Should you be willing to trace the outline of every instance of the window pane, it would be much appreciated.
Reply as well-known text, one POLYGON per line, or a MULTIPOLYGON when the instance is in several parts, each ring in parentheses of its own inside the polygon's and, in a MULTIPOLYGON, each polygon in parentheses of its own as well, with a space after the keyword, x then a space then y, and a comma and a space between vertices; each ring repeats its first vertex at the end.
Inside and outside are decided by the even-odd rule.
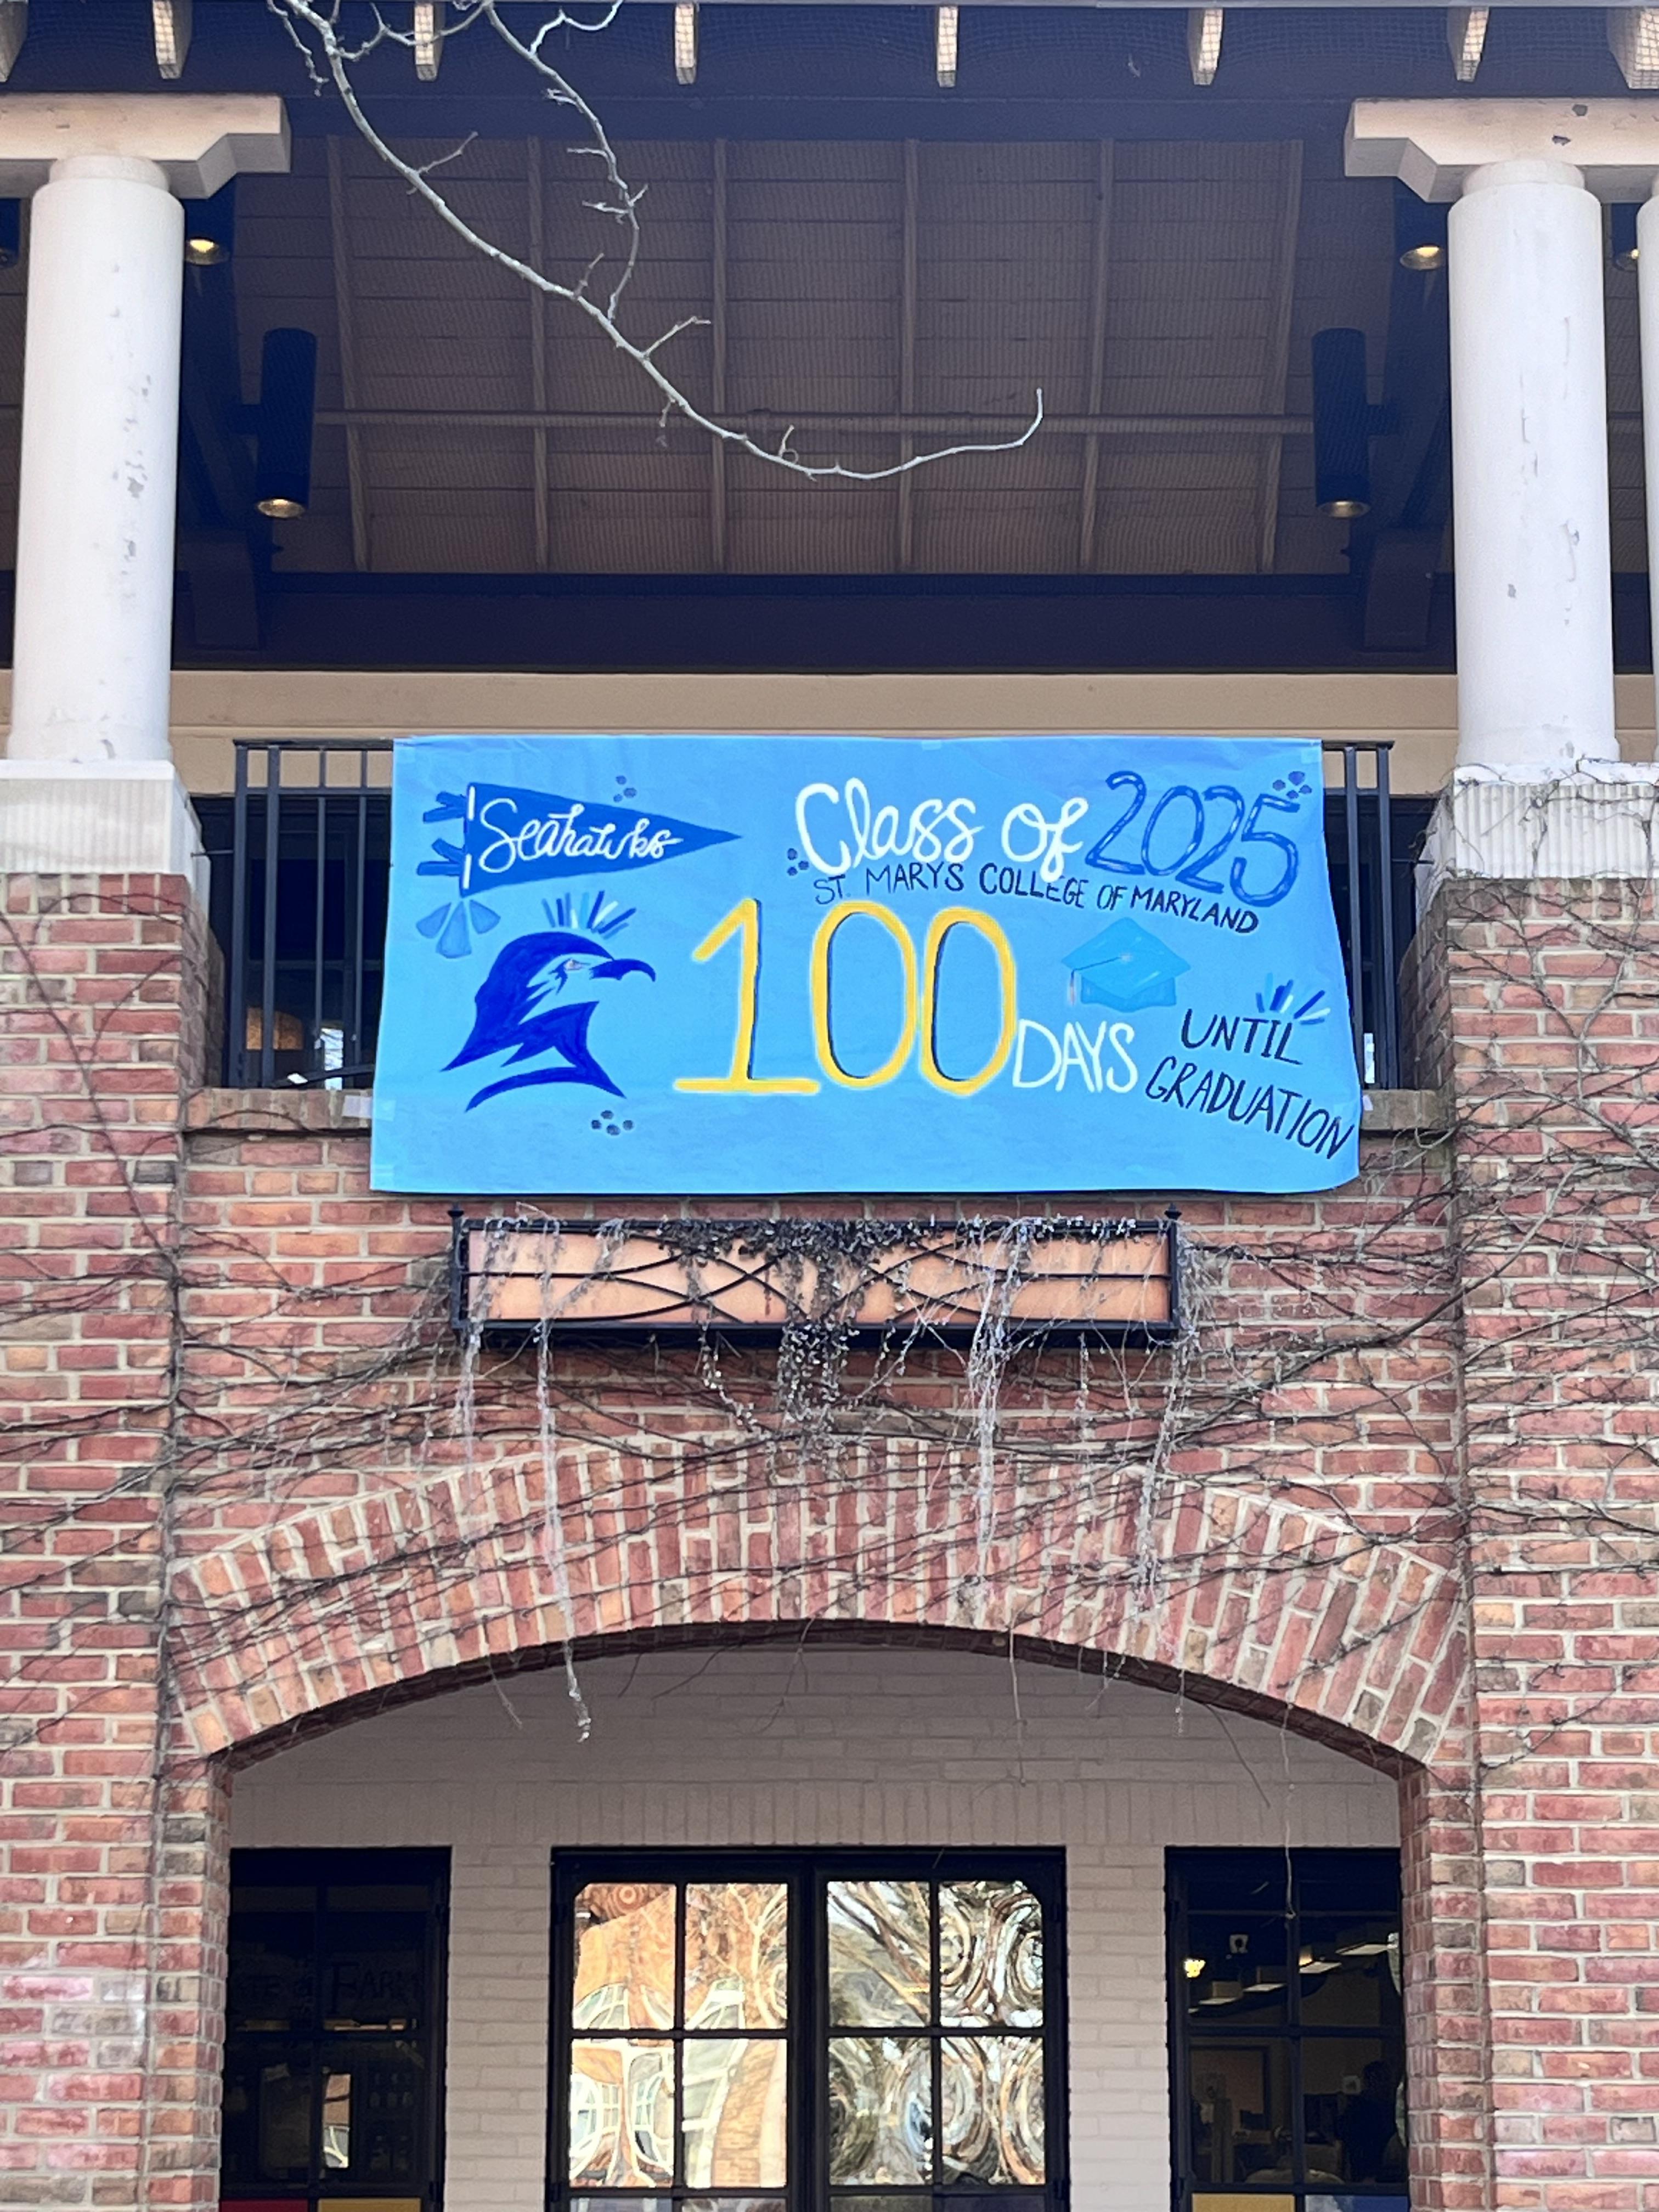
POLYGON ((1310 2038, 1304 2045, 1304 2126, 1310 2181, 1318 2182, 1322 2172, 1349 2184, 1405 2184, 1407 2167, 1403 2067, 1401 2054, 1367 2042, 1310 2038))
POLYGON ((222 2138, 222 2175, 226 2183, 244 2185, 307 2179, 310 2162, 310 2085, 308 2070, 272 2053, 244 2049, 228 2057, 223 2091, 222 2138))
POLYGON ((265 2179, 302 2178, 309 2174, 311 2151, 312 2081, 308 2069, 278 2058, 258 2067, 257 2075, 256 2177, 265 2179))
MULTIPOLYGON (((1304 2212, 1409 2212, 1408 2199, 1402 2194, 1376 2195, 1370 2193, 1354 2194, 1344 2191, 1337 2194, 1323 2193, 1310 2195, 1304 2199, 1304 2212)), ((1252 2199, 1250 2203, 1259 2209, 1259 2200, 1252 2199)))
POLYGON ((922 2038, 836 2036, 830 2043, 829 2076, 830 2165, 831 2182, 902 2186, 931 2180, 933 2132, 930 2046, 922 2038))
POLYGON ((682 2061, 686 2182, 692 2187, 710 2189, 781 2189, 787 2183, 787 2045, 782 2038, 687 2039, 682 2061))
POLYGON ((573 2024, 579 2031, 601 2032, 634 2028, 669 2028, 674 2025, 675 1893, 672 1884, 617 1881, 587 1885, 574 1902, 576 1949, 573 2024))
POLYGON ((1042 2019, 1042 1933, 1040 1902, 1023 1883, 1008 1880, 943 1883, 939 1893, 940 2021, 945 2026, 1041 2027, 1042 2019))
POLYGON ((578 2041, 573 2045, 568 2110, 570 2180, 578 2186, 622 2188, 670 2185, 673 2178, 674 2118, 672 2046, 665 2041, 578 2041))
POLYGON ((777 1883, 690 1884, 686 1893, 685 2024, 690 2027, 776 2027, 786 2021, 787 1996, 787 1892, 784 1884, 777 1883))
POLYGON ((1240 2027, 1282 2023, 1287 2017, 1287 1925, 1283 1917, 1225 1911, 1191 1914, 1187 1926, 1187 1954, 1182 1962, 1188 2013, 1195 2023, 1240 2027))
POLYGON ((350 2166, 351 2078, 349 2073, 329 2073, 324 2079, 322 2160, 325 2170, 341 2170, 350 2166))
MULTIPOLYGON (((720 2196, 679 2200, 679 2212, 785 2212, 785 2201, 780 2196, 720 2196)), ((590 2212, 616 2212, 617 2200, 583 2200, 574 2209, 574 2212, 581 2212, 584 2203, 590 2212)), ((929 2212, 925 2206, 921 2212, 929 2212)))
POLYGON ((308 1915, 263 1915, 237 1918, 230 1956, 227 1995, 227 2031, 305 2032, 310 2029, 314 2002, 314 1923, 308 1915))
POLYGON ((1294 2181, 1287 2045, 1275 2040, 1250 2045, 1194 2046, 1190 2057, 1194 2179, 1198 2183, 1225 2187, 1248 2183, 1262 2185, 1294 2181))
POLYGON ((409 1916, 383 1918, 346 1918, 325 1923, 325 2027, 329 2029, 405 2032, 421 2024, 426 1922, 409 1916))
POLYGON ((430 2103, 423 2051, 411 2041, 353 2045, 331 2042, 325 2046, 323 2060, 325 2094, 322 2165, 325 2173, 339 2173, 348 2164, 353 2182, 370 2185, 407 2185, 419 2180, 426 2167, 425 2123, 430 2103), (331 2093, 335 2134, 330 2149, 331 2093))
POLYGON ((831 2202, 836 2212, 934 2212, 934 2199, 930 2196, 911 2196, 890 2194, 865 2196, 837 2190, 832 2194, 831 2202))
POLYGON ((1302 2017, 1304 2024, 1398 2032, 1402 2023, 1398 1923, 1394 1918, 1304 1915, 1301 1925, 1302 2017))
POLYGON ((945 2181, 969 2178, 988 2184, 1040 2185, 1045 2177, 1042 2045, 1036 2037, 945 2038, 941 2051, 942 2166, 945 2181))
MULTIPOLYGON (((1246 2194, 1201 2192, 1193 2198, 1193 2212, 1297 2212, 1297 2200, 1290 2195, 1246 2194)), ((1323 2206, 1327 2200, 1308 2200, 1307 2212, 1315 2212, 1315 2208, 1323 2206)))
POLYGON ((930 1992, 929 1885, 922 1881, 831 1881, 827 1888, 830 2021, 840 2026, 902 2027, 928 2022, 930 1992))

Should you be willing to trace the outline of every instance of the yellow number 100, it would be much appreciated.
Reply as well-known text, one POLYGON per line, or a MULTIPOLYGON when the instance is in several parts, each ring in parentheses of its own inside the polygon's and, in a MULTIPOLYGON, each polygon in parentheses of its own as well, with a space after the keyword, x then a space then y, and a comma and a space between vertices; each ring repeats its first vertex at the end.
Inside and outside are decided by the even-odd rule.
MULTIPOLYGON (((966 907, 943 908, 931 920, 920 963, 910 932, 896 912, 872 901, 851 901, 839 904, 824 917, 815 935, 809 960, 813 1038, 820 1066, 832 1081, 844 1087, 864 1091, 893 1081, 915 1050, 923 1078, 936 1087, 958 1097, 970 1096, 996 1079, 1011 1055, 1017 1027, 1017 972, 1013 952, 1001 927, 991 916, 966 907), (896 1042, 886 1060, 866 1074, 846 1069, 836 1054, 830 1026, 831 956, 836 933, 855 915, 872 921, 887 933, 899 951, 902 971, 902 1018, 896 1042), (957 1079, 946 1073, 938 1060, 936 1036, 939 970, 950 933, 959 927, 975 930, 990 945, 998 963, 1000 1020, 998 1039, 988 1060, 975 1073, 957 1079)), ((696 948, 691 957, 701 964, 717 954, 735 935, 740 941, 737 1023, 731 1069, 725 1077, 679 1078, 674 1085, 679 1091, 728 1095, 812 1094, 821 1088, 816 1078, 757 1078, 752 1072, 761 972, 762 920, 759 901, 750 896, 734 907, 696 948)))

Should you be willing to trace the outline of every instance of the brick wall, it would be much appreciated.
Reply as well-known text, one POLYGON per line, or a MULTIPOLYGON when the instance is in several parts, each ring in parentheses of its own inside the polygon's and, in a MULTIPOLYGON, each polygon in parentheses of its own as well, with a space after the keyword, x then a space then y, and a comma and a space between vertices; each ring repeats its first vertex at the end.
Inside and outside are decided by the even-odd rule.
POLYGON ((1488 886, 1465 892, 1439 933, 1460 1113, 1453 1234, 1462 1293, 1467 1558, 1479 1719, 1480 1883, 1489 2005, 1498 2204, 1629 2212, 1659 2203, 1659 1581, 1655 1575, 1659 1381, 1656 1196, 1659 1000, 1652 981, 1659 942, 1650 884, 1488 886))
POLYGON ((0 1554, 0 1632, 5 1651, 0 1774, 0 2200, 19 2205, 191 2203, 214 2085, 222 1938, 222 1872, 210 1845, 222 1832, 223 1788, 198 1764, 160 1778, 158 1715, 165 1698, 161 1560, 177 1424, 179 1097, 200 1078, 208 961, 201 921, 178 878, 9 878, 0 919, 0 1125, 3 1213, 3 1554, 0 1554))
MULTIPOLYGON (((1656 1030, 1648 909, 1623 891, 1445 895, 1418 956, 1452 1135, 1372 1134, 1356 1186, 1317 1198, 1183 1200, 1197 1331, 1187 1352, 1095 1364, 1060 1356, 1010 1379, 994 1481, 922 1434, 963 1403, 957 1354, 915 1360, 896 1393, 905 1419, 835 1460, 765 1434, 776 1377, 738 1358, 712 1379, 688 1356, 621 1365, 574 1352, 551 1362, 544 1419, 533 1362, 483 1359, 469 1389, 443 1316, 444 1208, 368 1191, 366 1127, 344 1099, 237 1101, 194 1090, 204 967, 173 885, 11 886, 6 1073, 8 1475, 5 1865, 0 1896, 0 2172, 19 2203, 211 2203, 225 1781, 248 1758, 489 1671, 505 1679, 572 1638, 583 1670, 606 1643, 852 1627, 925 1646, 948 1638, 1031 1650, 1271 1720, 1402 1778, 1417 2203, 1420 2208, 1653 2212, 1659 2201, 1651 1984, 1659 1824, 1655 1819, 1651 1186, 1646 1092, 1656 1030)), ((1146 1870, 1160 1847, 1151 1830, 1113 1863, 1146 1870)))

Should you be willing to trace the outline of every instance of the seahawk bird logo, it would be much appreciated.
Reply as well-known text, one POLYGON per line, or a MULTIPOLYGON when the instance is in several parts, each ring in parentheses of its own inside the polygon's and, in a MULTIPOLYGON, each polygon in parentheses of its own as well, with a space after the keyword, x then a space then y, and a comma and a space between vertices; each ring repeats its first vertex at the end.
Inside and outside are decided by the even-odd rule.
POLYGON ((609 983, 637 973, 655 982, 655 969, 641 960, 616 957, 603 942, 568 928, 556 927, 520 937, 504 946, 475 996, 475 1024, 465 1045, 447 1065, 452 1070, 506 1052, 511 1066, 544 1054, 557 1054, 559 1064, 504 1076, 478 1090, 468 1102, 468 1111, 507 1091, 545 1084, 580 1084, 620 1097, 625 1095, 595 1057, 586 1040, 598 1000, 564 1002, 562 995, 574 980, 609 983))

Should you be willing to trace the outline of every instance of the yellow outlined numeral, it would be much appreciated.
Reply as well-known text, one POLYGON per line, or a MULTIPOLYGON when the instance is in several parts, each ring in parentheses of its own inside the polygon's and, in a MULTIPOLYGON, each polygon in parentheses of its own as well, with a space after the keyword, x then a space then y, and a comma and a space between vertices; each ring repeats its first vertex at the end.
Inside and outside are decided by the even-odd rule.
POLYGON ((702 964, 715 956, 736 934, 741 940, 737 1026, 730 1073, 726 1077, 677 1078, 674 1086, 679 1091, 721 1095, 811 1095, 822 1088, 816 1079, 802 1077, 755 1078, 752 1069, 761 967, 761 912, 758 899, 750 896, 731 909, 693 951, 692 959, 702 964))
POLYGON ((891 1082, 908 1059, 915 1041, 918 1022, 918 983, 915 943, 902 921, 889 908, 869 901, 850 901, 836 905, 821 922, 814 938, 811 958, 811 988, 815 1048, 823 1069, 837 1085, 860 1091, 891 1082), (831 954, 834 939, 842 925, 856 915, 878 922, 898 947, 903 967, 903 1018, 898 1041, 887 1060, 870 1073, 859 1075, 848 1072, 838 1060, 833 1044, 830 1003, 831 954))
POLYGON ((930 921, 922 959, 923 979, 918 1054, 921 1073, 929 1083, 954 1096, 968 1097, 994 1080, 1010 1058, 1017 1031, 1017 968, 1013 951, 1000 926, 988 915, 963 906, 940 908, 930 921), (1001 1022, 999 1039, 989 1058, 975 1074, 960 1079, 946 1075, 936 1057, 935 1025, 939 970, 945 945, 951 931, 958 927, 974 928, 993 946, 999 966, 1001 1022))

